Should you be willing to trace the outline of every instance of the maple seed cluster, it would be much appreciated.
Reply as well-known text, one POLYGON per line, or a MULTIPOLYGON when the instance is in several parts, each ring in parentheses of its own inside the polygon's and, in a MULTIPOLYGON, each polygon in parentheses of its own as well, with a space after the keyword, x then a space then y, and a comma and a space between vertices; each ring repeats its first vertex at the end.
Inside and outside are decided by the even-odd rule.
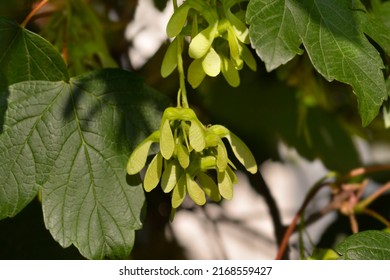
POLYGON ((191 199, 198 205, 204 205, 206 201, 206 195, 214 201, 218 201, 222 198, 233 199, 233 185, 238 179, 233 171, 235 167, 229 159, 225 145, 222 139, 226 139, 239 162, 251 173, 257 173, 257 164, 252 154, 244 142, 222 125, 214 125, 206 127, 199 121, 194 111, 189 108, 168 107, 164 112, 160 128, 140 143, 133 152, 128 160, 127 171, 130 175, 139 173, 145 167, 151 145, 155 143, 159 144, 160 150, 153 158, 146 171, 144 179, 144 188, 148 193, 160 183, 162 190, 166 193, 172 192, 172 206, 173 210, 179 207, 188 193, 191 199), (215 170, 216 181, 208 174, 210 170, 215 170))
POLYGON ((193 88, 199 87, 206 75, 215 77, 221 73, 229 84, 234 87, 240 85, 240 78, 238 72, 243 68, 244 62, 251 70, 256 71, 256 62, 251 52, 246 45, 250 43, 249 36, 249 30, 245 23, 245 11, 240 8, 240 3, 249 1, 247 0, 220 0, 216 1, 194 0, 187 0, 181 6, 176 9, 169 21, 167 27, 167 33, 170 38, 176 37, 169 46, 163 60, 161 72, 162 76, 166 77, 171 74, 178 64, 178 60, 177 53, 182 51, 182 47, 185 37, 190 38, 188 53, 193 60, 188 69, 187 77, 189 82, 193 88))

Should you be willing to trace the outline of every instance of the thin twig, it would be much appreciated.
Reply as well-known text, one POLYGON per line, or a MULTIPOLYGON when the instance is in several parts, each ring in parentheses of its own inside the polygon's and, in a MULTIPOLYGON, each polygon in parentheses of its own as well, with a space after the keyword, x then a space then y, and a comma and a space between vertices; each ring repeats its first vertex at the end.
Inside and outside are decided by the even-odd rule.
MULTIPOLYGON (((289 239, 293 232, 295 232, 297 223, 303 216, 305 210, 310 202, 321 188, 329 184, 322 180, 314 186, 307 195, 302 205, 294 217, 291 223, 287 229, 281 242, 279 248, 277 255, 275 259, 278 260, 285 258, 285 252, 288 246, 289 239)), ((390 170, 390 165, 379 165, 377 166, 363 167, 352 170, 339 180, 336 180, 340 182, 338 183, 347 181, 355 177, 377 172, 388 170, 390 170)), ((322 210, 314 216, 310 216, 308 220, 311 223, 319 218, 322 213, 328 213, 331 211, 340 207, 340 205, 336 205, 345 200, 340 198, 346 193, 342 192, 340 197, 322 210)), ((383 193, 390 188, 390 182, 381 188, 371 196, 368 198, 371 200, 363 200, 359 206, 366 206, 383 193)), ((357 231, 358 229, 355 216, 351 214, 350 219, 353 231, 357 231)), ((373 213, 369 211, 365 211, 367 215, 373 213)), ((381 221, 385 223, 385 221, 381 221)))
POLYGON ((376 165, 374 166, 362 167, 352 170, 345 175, 342 179, 345 181, 346 181, 352 178, 363 175, 368 175, 366 174, 372 173, 384 171, 389 170, 390 172, 390 165, 376 165))
POLYGON ((330 183, 325 182, 324 183, 322 179, 320 182, 314 185, 307 195, 303 203, 294 217, 292 221, 286 231, 283 238, 277 253, 275 260, 279 260, 283 259, 283 257, 287 248, 290 237, 295 230, 296 226, 297 223, 302 216, 308 205, 322 187, 326 186, 330 183))
POLYGON ((382 223, 388 228, 390 228, 390 221, 389 221, 384 217, 375 211, 367 208, 361 212, 373 218, 382 223))
POLYGON ((23 28, 27 27, 26 26, 34 15, 45 5, 47 4, 49 0, 42 0, 27 16, 21 24, 20 26, 23 28))
POLYGON ((368 206, 375 200, 384 193, 389 190, 390 190, 390 181, 384 185, 377 190, 371 195, 366 198, 360 202, 355 206, 355 211, 358 212, 362 211, 363 210, 368 206))
POLYGON ((354 213, 351 213, 349 216, 350 223, 352 232, 353 233, 355 234, 359 232, 359 228, 358 223, 356 217, 354 213))

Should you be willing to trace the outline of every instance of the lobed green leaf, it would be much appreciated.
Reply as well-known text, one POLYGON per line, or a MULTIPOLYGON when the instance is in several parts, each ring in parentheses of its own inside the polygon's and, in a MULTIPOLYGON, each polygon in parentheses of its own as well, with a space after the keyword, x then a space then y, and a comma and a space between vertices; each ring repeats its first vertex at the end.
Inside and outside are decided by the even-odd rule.
POLYGON ((306 0, 298 2, 291 0, 251 0, 248 6, 247 19, 250 25, 250 38, 260 58, 265 62, 267 70, 270 71, 289 61, 296 55, 303 53, 299 46, 303 43, 315 69, 329 81, 336 80, 351 85, 357 97, 359 109, 363 126, 367 125, 377 116, 380 107, 387 96, 382 72, 383 63, 377 50, 368 40, 363 32, 371 28, 362 28, 361 17, 359 17, 361 10, 351 9, 348 1, 331 0, 327 1, 317 0, 306 0))
POLYGON ((141 123, 153 130, 157 128, 163 106, 168 103, 166 99, 145 87, 140 79, 127 71, 117 70, 103 70, 72 78, 70 82, 28 81, 9 86, 8 91, 1 94, 2 103, 7 102, 9 108, 5 111, 3 132, 0 136, 0 175, 2 179, 0 186, 0 218, 14 216, 26 206, 37 194, 38 188, 41 188, 43 213, 46 227, 63 248, 74 244, 86 258, 94 259, 109 258, 127 258, 132 250, 134 239, 134 231, 142 226, 142 210, 144 206, 144 195, 139 176, 126 177, 125 168, 131 148, 141 138, 145 138, 151 131, 138 129, 141 123))
POLYGON ((251 0, 248 5, 247 10, 247 21, 250 25, 249 30, 249 34, 252 44, 258 55, 265 63, 267 71, 271 71, 288 62, 298 54, 302 54, 303 50, 300 47, 302 41, 296 25, 296 20, 301 20, 302 16, 297 11, 294 1, 286 0, 279 0, 275 1, 269 0, 251 0))

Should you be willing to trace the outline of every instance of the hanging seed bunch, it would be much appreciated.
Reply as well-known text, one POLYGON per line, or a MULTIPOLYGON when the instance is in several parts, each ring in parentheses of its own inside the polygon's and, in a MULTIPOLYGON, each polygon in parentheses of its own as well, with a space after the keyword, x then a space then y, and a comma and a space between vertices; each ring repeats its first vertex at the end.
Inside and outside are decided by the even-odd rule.
POLYGON ((188 54, 193 60, 188 69, 187 77, 189 82, 193 88, 199 87, 206 75, 214 77, 222 73, 227 82, 234 87, 240 85, 240 79, 238 71, 243 68, 244 63, 248 65, 251 70, 256 71, 256 62, 251 52, 246 45, 250 43, 249 38, 249 32, 245 22, 245 12, 240 5, 245 5, 242 3, 249 0, 187 0, 179 7, 175 11, 168 23, 167 28, 167 33, 170 38, 175 38, 169 46, 163 61, 163 65, 161 72, 163 77, 169 76, 177 66, 178 60, 176 55, 178 46, 180 48, 185 37, 190 39, 188 54))
POLYGON ((200 122, 192 109, 170 107, 165 110, 163 115, 160 129, 153 133, 138 145, 129 158, 127 169, 128 174, 137 174, 145 167, 150 149, 153 143, 159 144, 160 150, 152 159, 146 171, 144 179, 144 188, 148 193, 159 185, 166 194, 172 192, 172 208, 176 209, 181 205, 187 194, 197 205, 205 205, 207 196, 214 201, 218 201, 222 198, 233 199, 233 185, 238 181, 234 171, 235 167, 229 159, 223 139, 226 139, 239 162, 251 173, 257 173, 257 165, 253 156, 247 146, 235 135, 226 128, 220 125, 206 127, 200 122))
POLYGON ((165 193, 171 193, 172 215, 172 220, 176 210, 182 203, 187 195, 198 205, 204 205, 208 198, 215 201, 223 199, 233 199, 233 185, 238 181, 234 172, 235 166, 228 156, 228 152, 225 145, 228 144, 238 161, 251 173, 256 173, 258 168, 254 157, 244 142, 222 125, 204 126, 193 110, 189 108, 186 91, 186 76, 184 72, 182 55, 187 29, 191 25, 192 35, 189 47, 189 54, 194 59, 188 70, 188 80, 194 88, 201 83, 205 75, 215 76, 222 72, 229 83, 234 86, 239 84, 238 70, 242 67, 244 61, 250 66, 255 67, 254 60, 245 44, 248 40, 248 31, 243 21, 239 19, 239 9, 235 15, 230 8, 243 1, 231 0, 217 1, 187 0, 179 8, 174 0, 175 11, 167 27, 168 34, 172 37, 176 36, 168 48, 162 64, 161 73, 165 78, 177 68, 179 75, 180 86, 177 97, 177 106, 168 108, 164 111, 159 129, 142 141, 130 155, 127 166, 127 172, 131 175, 137 174, 147 165, 143 183, 145 191, 150 192, 159 185, 165 193), (148 159, 152 145, 159 145, 159 151, 149 163, 148 159))

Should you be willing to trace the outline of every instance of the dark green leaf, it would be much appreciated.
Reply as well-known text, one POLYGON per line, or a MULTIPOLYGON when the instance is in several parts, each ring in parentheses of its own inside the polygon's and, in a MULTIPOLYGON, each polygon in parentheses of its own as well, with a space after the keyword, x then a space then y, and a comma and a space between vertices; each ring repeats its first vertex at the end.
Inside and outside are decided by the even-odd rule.
POLYGON ((362 30, 370 37, 376 42, 377 42, 382 49, 390 56, 390 28, 385 25, 378 16, 374 14, 370 14, 361 12, 359 14, 359 18, 361 22, 362 30))
POLYGON ((4 89, 8 85, 23 81, 33 80, 66 81, 69 79, 66 66, 62 58, 52 45, 40 36, 20 27, 17 23, 4 18, 0 17, 0 89, 4 89))
POLYGON ((336 251, 341 255, 339 259, 350 260, 390 260, 390 233, 381 231, 373 230, 367 230, 350 236, 336 246, 336 251))
POLYGON ((298 54, 300 54, 304 51, 299 47, 302 42, 297 29, 295 20, 297 16, 295 13, 294 3, 288 0, 283 1, 251 0, 248 6, 247 13, 247 19, 250 25, 249 31, 252 44, 256 50, 260 58, 265 62, 267 70, 271 71, 286 63, 298 54))
POLYGON ((298 1, 286 0, 273 1, 269 0, 252 0, 248 6, 247 17, 250 24, 250 37, 261 59, 265 61, 268 70, 272 70, 292 59, 294 55, 300 53, 299 47, 302 43, 307 51, 313 65, 320 74, 330 81, 335 80, 351 85, 357 97, 363 125, 368 125, 377 115, 381 106, 387 95, 382 71, 383 63, 378 52, 365 36, 360 25, 358 14, 363 11, 350 8, 348 1, 330 0, 331 1, 313 0, 298 1))
POLYGON ((383 23, 389 28, 390 28, 390 16, 389 18, 390 12, 390 2, 386 1, 376 0, 372 0, 371 3, 372 7, 372 11, 376 16, 380 18, 383 23))
POLYGON ((118 66, 111 56, 104 34, 104 29, 101 18, 99 19, 91 4, 84 0, 70 0, 59 3, 59 8, 51 15, 50 20, 44 27, 41 33, 44 37, 60 50, 66 49, 67 62, 70 75, 75 76, 93 70, 104 68, 114 68, 118 66))
POLYGON ((34 81, 18 83, 9 87, 8 108, 4 120, 4 132, 0 136, 0 176, 2 180, 0 184, 0 217, 14 216, 36 196, 38 188, 42 188, 42 200, 45 223, 55 239, 64 247, 74 244, 85 257, 96 259, 105 257, 114 258, 124 258, 128 256, 132 248, 135 230, 142 226, 141 211, 145 200, 139 177, 126 179, 126 165, 130 152, 130 147, 156 129, 166 100, 144 87, 142 81, 129 72, 118 70, 103 70, 71 79, 70 83, 62 82, 34 81))

